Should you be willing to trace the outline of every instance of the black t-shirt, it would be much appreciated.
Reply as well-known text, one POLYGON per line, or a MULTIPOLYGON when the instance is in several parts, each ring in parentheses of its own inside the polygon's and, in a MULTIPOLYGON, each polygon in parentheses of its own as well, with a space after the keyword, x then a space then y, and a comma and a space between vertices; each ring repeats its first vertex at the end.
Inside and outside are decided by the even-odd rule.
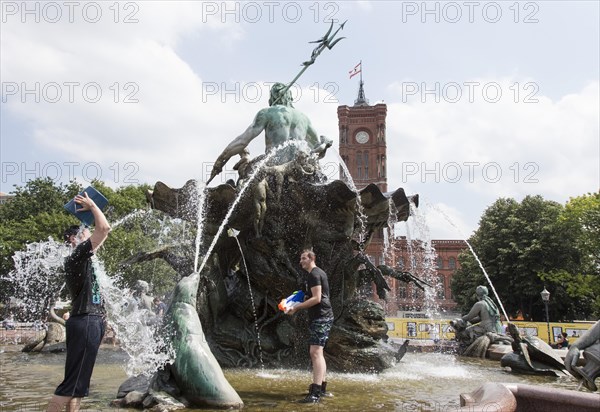
POLYGON ((329 296, 329 287, 327 275, 323 270, 316 266, 308 275, 307 284, 307 298, 312 297, 312 293, 311 288, 320 285, 321 287, 321 302, 318 304, 308 308, 308 312, 309 320, 312 321, 318 319, 323 319, 334 318, 329 296))
POLYGON ((78 245, 72 253, 65 260, 65 273, 66 283, 72 302, 71 315, 92 314, 103 315, 103 308, 101 303, 99 287, 91 259, 93 255, 92 245, 89 239, 78 245))

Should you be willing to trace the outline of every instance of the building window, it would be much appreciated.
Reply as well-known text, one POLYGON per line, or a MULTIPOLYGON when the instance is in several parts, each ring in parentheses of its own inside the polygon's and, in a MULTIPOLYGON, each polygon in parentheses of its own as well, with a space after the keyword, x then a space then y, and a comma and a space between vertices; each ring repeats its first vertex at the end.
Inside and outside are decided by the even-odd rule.
POLYGON ((445 278, 444 276, 440 276, 438 277, 437 294, 437 299, 443 300, 444 298, 445 300, 445 278))
POLYGON ((346 126, 342 126, 341 130, 340 131, 341 139, 341 143, 347 143, 347 137, 348 129, 346 126))
POLYGON ((369 159, 368 152, 364 152, 364 168, 365 172, 364 174, 364 178, 367 179, 369 178, 369 159))
POLYGON ((443 269, 443 261, 441 257, 438 257, 437 260, 437 269, 443 269))
POLYGON ((342 155, 344 156, 341 156, 343 164, 340 164, 340 174, 341 178, 347 178, 350 176, 346 176, 346 171, 345 171, 348 167, 349 162, 348 160, 348 156, 346 155, 342 155))
POLYGON ((397 286, 397 297, 401 299, 406 299, 407 297, 407 289, 405 284, 404 284, 397 286))
POLYGON ((405 268, 405 262, 403 257, 400 257, 398 260, 398 261, 397 265, 400 270, 404 270, 405 268))
POLYGON ((362 152, 358 151, 356 155, 357 161, 357 179, 362 179, 362 152))
POLYGON ((449 269, 456 269, 456 261, 454 257, 450 257, 448 262, 449 264, 449 269))
POLYGON ((422 295, 422 291, 418 288, 414 286, 412 288, 412 298, 416 300, 419 299, 421 299, 423 294, 422 295))
POLYGON ((385 166, 386 157, 387 156, 383 155, 381 157, 381 163, 382 177, 386 178, 386 164, 385 166))

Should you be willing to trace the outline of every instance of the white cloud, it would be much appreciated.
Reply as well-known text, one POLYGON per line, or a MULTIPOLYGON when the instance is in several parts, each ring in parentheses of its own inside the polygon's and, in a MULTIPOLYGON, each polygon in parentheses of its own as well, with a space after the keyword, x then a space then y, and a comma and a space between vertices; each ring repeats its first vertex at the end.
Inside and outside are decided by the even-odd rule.
MULTIPOLYGON (((102 3, 106 18, 96 25, 84 22, 25 24, 12 20, 2 25, 2 81, 28 84, 57 82, 67 94, 64 82, 79 82, 74 102, 42 103, 20 102, 20 96, 8 96, 2 110, 10 120, 16 119, 26 130, 3 129, 3 160, 19 160, 24 150, 45 155, 47 161, 99 162, 109 184, 120 185, 129 171, 124 165, 135 164, 135 179, 149 184, 159 179, 172 186, 181 186, 188 178, 203 178, 203 162, 213 162, 225 145, 246 129, 259 109, 267 106, 268 94, 265 80, 223 77, 228 87, 238 86, 238 95, 206 95, 206 72, 223 67, 221 61, 186 61, 178 53, 178 46, 197 42, 200 57, 206 48, 227 48, 226 57, 242 55, 237 73, 245 73, 244 64, 250 61, 270 76, 284 69, 273 67, 272 61, 253 61, 249 50, 235 50, 241 39, 252 31, 259 35, 242 44, 262 48, 276 26, 235 24, 235 18, 221 19, 221 14, 209 15, 198 2, 139 2, 138 24, 112 23, 111 3, 102 3), (81 96, 81 86, 96 81, 104 94, 98 103, 87 103, 81 96), (260 85, 261 99, 244 99, 241 89, 250 82, 260 85), (32 136, 28 141, 7 141, 6 136, 32 136), (138 103, 121 103, 130 91, 138 103), (120 171, 120 180, 112 179, 115 164, 120 171), (114 103, 115 83, 119 85, 118 103, 114 103)), ((390 191, 403 186, 407 194, 421 193, 422 198, 444 210, 468 236, 484 208, 500 196, 520 197, 538 193, 563 203, 569 197, 598 189, 599 81, 590 82, 586 87, 559 98, 550 98, 540 81, 539 90, 524 87, 527 82, 536 83, 536 78, 520 78, 517 70, 508 77, 473 78, 480 84, 470 104, 464 83, 460 102, 450 104, 453 88, 447 88, 437 104, 429 94, 423 104, 420 95, 406 96, 407 78, 392 83, 385 68, 394 66, 394 56, 386 56, 378 73, 390 83, 388 102, 388 184, 390 191), (487 103, 481 93, 481 85, 496 82, 504 93, 499 103, 487 103), (503 178, 493 184, 493 167, 483 174, 483 166, 498 164, 503 178), (537 103, 522 102, 533 90, 537 103), (454 184, 456 166, 460 167, 461 177, 454 184), (418 168, 414 175, 407 175, 408 167, 418 168), (478 162, 472 171, 464 162, 478 162), (519 90, 519 102, 514 103, 515 91, 519 90), (431 173, 421 175, 426 167, 431 173)), ((334 149, 338 147, 337 99, 325 90, 306 87, 295 106, 309 116, 318 132, 334 139, 334 149)), ((456 231, 433 212, 430 217, 433 237, 456 237, 456 231)), ((358 4, 342 3, 336 17, 342 21, 348 13, 375 13, 370 2, 358 4)), ((332 150, 324 160, 330 177, 337 177, 337 157, 332 150)), ((355 63, 357 52, 348 46, 339 60, 355 63)), ((250 145, 252 156, 264 152, 263 136, 250 145)), ((311 77, 322 67, 333 68, 324 62, 309 69, 311 77)), ((306 9, 305 19, 312 24, 313 9, 306 9)), ((333 10, 320 4, 321 17, 333 10)), ((335 53, 343 53, 345 47, 337 46, 335 53)))
POLYGON ((450 103, 441 98, 441 103, 435 103, 432 96, 424 96, 424 101, 392 102, 388 107, 388 148, 390 167, 395 167, 394 178, 408 184, 431 183, 437 178, 439 183, 455 185, 453 189, 493 196, 506 196, 521 197, 527 194, 539 193, 558 201, 598 188, 598 155, 599 89, 598 82, 591 82, 582 90, 553 101, 539 93, 534 96, 539 101, 535 103, 514 102, 511 89, 517 82, 513 79, 478 79, 481 84, 493 82, 501 86, 504 98, 497 103, 489 103, 480 97, 471 102, 450 103))
POLYGON ((371 1, 365 1, 359 0, 361 1, 355 1, 351 3, 353 3, 360 9, 363 11, 370 11, 373 9, 373 5, 371 1))
MULTIPOLYGON (((10 21, 2 28, 2 81, 18 87, 18 94, 3 96, 7 102, 3 109, 31 125, 34 145, 59 159, 98 162, 107 176, 110 165, 134 162, 139 168, 139 177, 151 179, 162 171, 167 179, 177 171, 172 164, 200 166, 207 141, 219 144, 218 138, 226 127, 234 124, 218 105, 207 105, 202 100, 202 79, 173 49, 181 37, 193 32, 208 36, 218 32, 222 41, 238 38, 242 32, 239 25, 225 24, 213 18, 203 24, 202 6, 194 2, 179 2, 175 5, 157 2, 142 2, 135 16, 140 23, 128 24, 114 24, 107 2, 103 10, 107 18, 94 25, 81 21, 52 24, 22 24, 18 21, 10 21), (38 103, 34 94, 20 94, 24 88, 31 89, 38 89, 38 103), (95 103, 89 102, 96 99, 98 89, 102 97, 95 103)), ((19 142, 8 143, 17 146, 19 142)))

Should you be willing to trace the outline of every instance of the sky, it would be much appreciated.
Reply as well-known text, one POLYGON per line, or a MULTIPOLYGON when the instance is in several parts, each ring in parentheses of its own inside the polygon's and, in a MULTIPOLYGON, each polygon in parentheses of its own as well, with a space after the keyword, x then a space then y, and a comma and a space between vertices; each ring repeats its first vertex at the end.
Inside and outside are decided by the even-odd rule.
MULTIPOLYGON (((268 106, 269 84, 292 81, 316 45, 308 43, 322 37, 334 20, 334 30, 347 21, 336 37, 346 37, 332 48, 324 51, 293 86, 294 106, 307 114, 319 133, 331 137, 338 149, 337 106, 353 104, 358 90, 358 75, 349 80, 349 73, 361 60, 366 96, 371 103, 387 103, 388 189, 404 188, 407 194, 420 194, 420 213, 433 239, 458 239, 470 236, 486 208, 501 196, 520 200, 527 195, 537 195, 564 204, 571 197, 600 190, 599 3, 595 1, 478 1, 468 2, 358 1, 296 2, 104 1, 43 2, 1 1, 0 78, 2 88, 0 112, 0 191, 9 192, 36 177, 50 177, 60 183, 75 178, 84 185, 97 177, 113 187, 160 181, 177 188, 190 179, 207 180, 212 164, 226 145, 248 127, 257 111, 268 106)), ((330 178, 337 178, 338 150, 330 150, 321 165, 330 178)), ((252 157, 265 152, 262 134, 249 145, 252 157)), ((235 177, 233 157, 216 183, 235 177)))

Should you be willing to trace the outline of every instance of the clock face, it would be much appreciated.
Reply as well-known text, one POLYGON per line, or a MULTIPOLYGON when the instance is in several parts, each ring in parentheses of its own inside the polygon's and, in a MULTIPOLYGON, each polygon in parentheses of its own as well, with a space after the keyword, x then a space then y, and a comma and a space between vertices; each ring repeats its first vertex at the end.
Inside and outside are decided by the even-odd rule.
POLYGON ((363 131, 359 131, 355 136, 357 143, 362 144, 367 143, 369 139, 369 135, 367 132, 363 131))

